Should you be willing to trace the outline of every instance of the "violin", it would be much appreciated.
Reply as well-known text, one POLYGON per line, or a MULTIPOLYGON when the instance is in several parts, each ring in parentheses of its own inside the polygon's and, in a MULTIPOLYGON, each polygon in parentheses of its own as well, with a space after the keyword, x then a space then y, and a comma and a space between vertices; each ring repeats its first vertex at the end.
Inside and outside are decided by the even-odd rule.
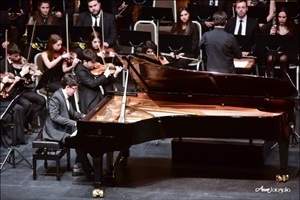
MULTIPOLYGON (((6 73, 0 73, 0 77, 1 83, 4 77, 8 77, 8 81, 6 86, 6 82, 3 88, 1 89, 0 96, 2 96, 3 99, 8 97, 9 95, 10 90, 11 90, 18 81, 15 81, 16 78, 13 73, 9 72, 4 72, 6 73)), ((25 80, 25 78, 23 78, 17 77, 21 80, 25 80)))
POLYGON ((116 69, 115 65, 111 64, 113 63, 108 63, 103 65, 99 63, 96 63, 94 68, 91 71, 91 72, 94 76, 98 76, 105 72, 105 71, 108 67, 110 71, 111 70, 113 73, 116 69))
MULTIPOLYGON (((77 58, 77 53, 73 52, 69 52, 69 54, 68 58, 64 58, 64 60, 65 60, 69 63, 67 64, 72 64, 74 59, 77 58)), ((58 58, 58 57, 63 55, 64 54, 68 52, 66 48, 67 47, 63 47, 58 51, 54 52, 54 59, 58 58)))

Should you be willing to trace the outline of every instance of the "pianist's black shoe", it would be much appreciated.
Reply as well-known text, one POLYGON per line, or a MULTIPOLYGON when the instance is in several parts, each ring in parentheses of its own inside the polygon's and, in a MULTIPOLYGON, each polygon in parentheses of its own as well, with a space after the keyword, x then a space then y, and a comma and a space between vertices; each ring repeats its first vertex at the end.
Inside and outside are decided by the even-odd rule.
POLYGON ((86 173, 82 168, 80 163, 75 163, 72 170, 72 176, 81 176, 86 175, 86 173))

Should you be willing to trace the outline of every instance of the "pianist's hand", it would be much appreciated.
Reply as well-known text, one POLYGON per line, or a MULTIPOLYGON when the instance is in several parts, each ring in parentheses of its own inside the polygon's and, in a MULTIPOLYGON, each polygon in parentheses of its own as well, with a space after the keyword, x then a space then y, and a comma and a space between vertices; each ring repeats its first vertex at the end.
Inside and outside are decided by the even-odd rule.
POLYGON ((116 68, 114 75, 115 79, 117 77, 120 72, 121 72, 123 68, 120 66, 115 66, 116 68))

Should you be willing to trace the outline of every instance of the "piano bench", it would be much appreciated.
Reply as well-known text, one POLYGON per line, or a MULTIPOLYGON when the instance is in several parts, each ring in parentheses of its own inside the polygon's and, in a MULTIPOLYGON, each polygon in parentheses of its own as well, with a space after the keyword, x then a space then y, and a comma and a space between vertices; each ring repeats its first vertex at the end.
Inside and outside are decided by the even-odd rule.
POLYGON ((48 160, 55 160, 56 162, 56 176, 58 181, 60 181, 61 177, 60 172, 60 161, 62 157, 66 154, 67 154, 67 170, 70 171, 70 148, 65 148, 67 147, 62 146, 62 144, 56 141, 43 140, 42 137, 42 130, 41 130, 38 135, 32 142, 32 147, 37 149, 33 154, 33 180, 37 179, 36 169, 37 165, 37 160, 44 160, 44 168, 48 170, 48 160))

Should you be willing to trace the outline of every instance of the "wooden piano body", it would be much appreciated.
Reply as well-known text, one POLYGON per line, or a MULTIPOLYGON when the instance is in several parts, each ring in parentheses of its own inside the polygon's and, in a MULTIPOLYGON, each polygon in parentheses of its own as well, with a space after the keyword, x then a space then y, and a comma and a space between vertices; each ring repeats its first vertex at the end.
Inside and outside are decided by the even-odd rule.
POLYGON ((224 74, 178 69, 162 66, 158 63, 146 57, 138 55, 129 55, 122 58, 125 65, 129 65, 129 72, 139 86, 140 91, 133 95, 126 95, 125 123, 117 122, 120 116, 123 94, 109 94, 82 120, 78 122, 78 132, 76 136, 66 139, 66 146, 86 150, 93 156, 95 175, 95 188, 100 188, 102 183, 101 175, 103 154, 107 152, 127 150, 132 145, 162 138, 183 138, 187 137, 198 138, 258 139, 277 141, 279 145, 280 167, 281 173, 287 174, 289 136, 291 132, 290 124, 293 119, 294 111, 294 102, 288 98, 297 95, 297 90, 289 83, 283 80, 247 75, 224 74))

